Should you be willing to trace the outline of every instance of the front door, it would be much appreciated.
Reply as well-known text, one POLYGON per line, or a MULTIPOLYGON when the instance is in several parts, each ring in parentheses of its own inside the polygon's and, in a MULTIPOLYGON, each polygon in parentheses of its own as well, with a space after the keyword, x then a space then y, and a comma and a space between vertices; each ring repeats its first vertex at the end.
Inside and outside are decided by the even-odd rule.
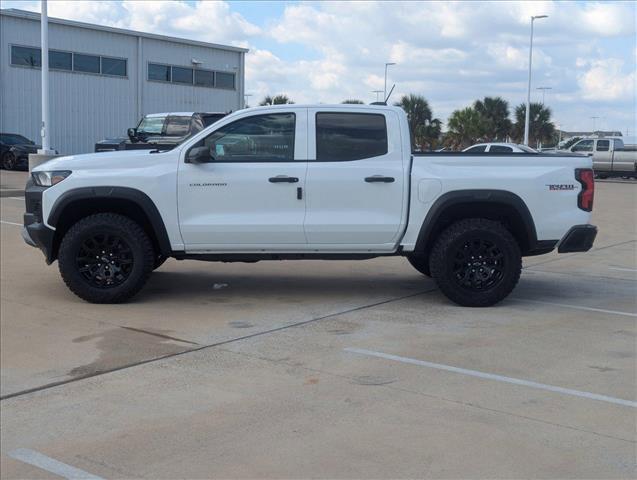
POLYGON ((347 112, 325 109, 309 109, 308 120, 310 135, 310 153, 313 158, 308 163, 307 188, 307 210, 305 222, 305 230, 310 249, 314 244, 324 250, 369 250, 380 251, 393 249, 400 235, 401 226, 405 216, 406 190, 405 180, 408 165, 402 163, 408 155, 403 155, 398 116, 387 109, 379 109, 377 113, 369 113, 369 109, 358 112, 354 109, 347 112))
POLYGON ((247 112, 242 118, 223 124, 184 150, 178 173, 178 205, 180 228, 187 252, 288 250, 303 249, 306 243, 303 227, 305 211, 305 186, 307 163, 306 129, 307 115, 305 108, 266 111, 262 113, 247 112), (205 159, 187 164, 188 152, 194 149, 203 150, 205 159))

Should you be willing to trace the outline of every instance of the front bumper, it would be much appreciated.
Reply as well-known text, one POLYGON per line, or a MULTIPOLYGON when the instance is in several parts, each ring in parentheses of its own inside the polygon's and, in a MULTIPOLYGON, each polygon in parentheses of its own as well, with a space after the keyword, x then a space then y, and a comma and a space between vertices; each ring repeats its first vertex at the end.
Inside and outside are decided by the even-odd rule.
POLYGON ((27 183, 25 191, 26 212, 23 217, 23 223, 22 236, 25 242, 29 245, 40 249, 43 253, 48 264, 52 263, 55 259, 53 246, 54 242, 55 231, 45 225, 42 216, 42 195, 46 187, 41 187, 34 185, 31 179, 27 183))
POLYGON ((586 224, 584 225, 578 225, 574 226, 567 232, 558 245, 558 253, 584 252, 589 251, 592 247, 597 234, 597 226, 586 224))

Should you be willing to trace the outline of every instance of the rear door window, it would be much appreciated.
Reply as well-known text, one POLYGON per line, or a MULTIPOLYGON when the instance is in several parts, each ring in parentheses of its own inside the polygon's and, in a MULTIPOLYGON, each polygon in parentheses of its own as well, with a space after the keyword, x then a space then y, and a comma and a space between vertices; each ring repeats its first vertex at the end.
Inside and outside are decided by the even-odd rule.
POLYGON ((497 145, 492 145, 489 150, 489 153, 512 153, 513 151, 512 147, 497 145))
POLYGON ((191 117, 187 116, 168 116, 166 124, 166 129, 165 134, 168 136, 184 136, 189 133, 190 127, 191 117))
POLYGON ((600 152, 604 152, 609 151, 610 144, 610 140, 598 140, 597 142, 596 151, 600 152))
POLYGON ((328 112, 318 112, 316 116, 316 160, 321 161, 349 161, 380 156, 388 153, 388 141, 385 115, 379 114, 328 112))

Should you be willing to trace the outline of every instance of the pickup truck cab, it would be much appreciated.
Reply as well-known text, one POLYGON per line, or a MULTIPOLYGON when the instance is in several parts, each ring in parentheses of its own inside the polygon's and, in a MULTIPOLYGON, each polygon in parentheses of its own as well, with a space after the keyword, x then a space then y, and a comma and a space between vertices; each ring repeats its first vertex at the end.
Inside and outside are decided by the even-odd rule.
POLYGON ((591 156, 593 160, 593 168, 597 176, 601 178, 606 178, 610 176, 630 176, 635 177, 637 173, 637 151, 625 149, 623 141, 617 138, 584 138, 573 145, 566 151, 591 156))
POLYGON ((589 223, 593 202, 594 183, 590 158, 575 155, 438 153, 412 154, 407 116, 401 108, 378 105, 280 105, 241 110, 225 117, 169 151, 127 151, 56 158, 34 169, 26 189, 25 242, 42 249, 48 264, 57 259, 62 277, 71 290, 86 301, 102 303, 124 302, 140 290, 151 273, 167 257, 223 262, 308 259, 352 260, 386 256, 404 256, 422 274, 433 277, 444 294, 462 306, 489 306, 503 299, 513 290, 521 274, 521 257, 546 253, 558 248, 558 252, 589 251, 598 230, 589 223))
POLYGON ((100 141, 95 144, 95 152, 101 152, 123 150, 159 149, 170 150, 190 136, 200 131, 225 116, 227 113, 213 112, 171 112, 169 113, 157 113, 144 115, 136 127, 127 129, 127 137, 109 138, 100 141))

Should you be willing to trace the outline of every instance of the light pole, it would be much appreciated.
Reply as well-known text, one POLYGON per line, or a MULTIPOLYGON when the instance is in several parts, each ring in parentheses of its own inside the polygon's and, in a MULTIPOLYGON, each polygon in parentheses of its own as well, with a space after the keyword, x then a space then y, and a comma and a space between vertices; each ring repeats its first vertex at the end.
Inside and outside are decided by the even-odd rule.
POLYGON ((373 90, 375 91, 371 91, 371 93, 375 93, 376 95, 376 102, 380 101, 379 100, 379 93, 383 93, 383 90, 373 90))
POLYGON ((593 120, 593 134, 595 134, 596 126, 596 120, 600 118, 599 116, 593 116, 589 117, 593 120))
POLYGON ((249 106, 248 103, 248 97, 253 96, 252 94, 244 94, 244 108, 247 108, 249 106))
POLYGON ((42 98, 41 111, 42 118, 41 129, 42 147, 38 154, 49 155, 53 153, 50 147, 50 131, 49 98, 49 70, 48 37, 48 25, 47 0, 42 0, 41 3, 41 94, 42 98))
POLYGON ((552 87, 537 87, 537 90, 541 90, 542 92, 542 105, 544 105, 545 101, 545 92, 552 89, 552 87))
POLYGON ((387 83, 387 74, 388 66, 395 65, 397 64, 393 62, 387 62, 389 63, 385 63, 384 86, 384 91, 383 89, 384 95, 383 100, 384 102, 387 97, 387 89, 386 91, 387 83))
POLYGON ((531 31, 530 38, 529 61, 528 83, 527 96, 525 119, 524 144, 528 146, 529 131, 530 109, 530 100, 531 82, 532 60, 533 34, 534 21, 537 19, 547 18, 547 15, 541 15, 537 16, 531 16, 531 31))

